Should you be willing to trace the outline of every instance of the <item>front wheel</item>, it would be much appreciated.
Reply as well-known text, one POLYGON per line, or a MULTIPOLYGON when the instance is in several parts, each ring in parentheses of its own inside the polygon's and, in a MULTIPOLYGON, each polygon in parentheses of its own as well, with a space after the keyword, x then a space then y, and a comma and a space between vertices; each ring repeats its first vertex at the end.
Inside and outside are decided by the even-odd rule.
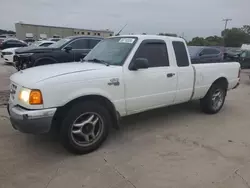
POLYGON ((90 102, 81 102, 75 105, 71 108, 63 121, 62 126, 60 132, 60 136, 62 145, 68 150, 73 153, 80 154, 85 154, 93 151, 100 147, 103 142, 104 142, 108 135, 111 124, 111 120, 110 115, 107 109, 103 106, 96 102, 88 101, 90 102))
POLYGON ((226 89, 220 84, 213 84, 204 98, 200 100, 200 103, 202 111, 209 114, 214 114, 220 111, 224 104, 225 99, 226 95, 226 89))

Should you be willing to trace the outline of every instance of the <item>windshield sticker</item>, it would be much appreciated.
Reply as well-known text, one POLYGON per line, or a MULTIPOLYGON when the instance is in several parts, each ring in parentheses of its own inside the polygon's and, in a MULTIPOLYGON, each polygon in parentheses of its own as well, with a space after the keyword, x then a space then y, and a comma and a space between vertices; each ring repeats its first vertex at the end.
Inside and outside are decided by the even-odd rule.
POLYGON ((119 41, 119 43, 127 43, 132 44, 135 40, 136 39, 130 38, 121 38, 119 41))

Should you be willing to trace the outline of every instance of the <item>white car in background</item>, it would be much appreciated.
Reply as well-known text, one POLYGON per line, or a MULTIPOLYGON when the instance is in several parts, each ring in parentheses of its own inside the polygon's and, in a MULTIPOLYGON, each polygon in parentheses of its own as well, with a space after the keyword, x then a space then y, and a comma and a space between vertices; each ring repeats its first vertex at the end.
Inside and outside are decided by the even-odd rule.
MULTIPOLYGON (((20 47, 16 47, 14 48, 10 48, 6 49, 1 52, 3 54, 1 55, 4 60, 5 63, 10 64, 14 64, 14 60, 15 50, 19 48, 20 47)), ((42 47, 46 47, 50 45, 55 43, 55 41, 43 40, 45 41, 37 41, 35 42, 31 45, 27 47, 23 47, 25 48, 42 47)))

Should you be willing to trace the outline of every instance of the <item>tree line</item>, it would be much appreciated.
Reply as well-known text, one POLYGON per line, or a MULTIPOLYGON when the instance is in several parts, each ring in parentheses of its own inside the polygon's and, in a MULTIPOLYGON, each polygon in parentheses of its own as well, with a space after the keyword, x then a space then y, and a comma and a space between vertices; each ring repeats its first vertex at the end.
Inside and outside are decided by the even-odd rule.
POLYGON ((197 46, 217 46, 236 47, 241 47, 242 44, 249 44, 250 42, 250 25, 245 25, 240 28, 233 28, 224 30, 221 32, 221 36, 210 36, 205 38, 201 37, 194 37, 189 43, 188 41, 188 45, 197 46))
POLYGON ((0 29, 0 35, 5 34, 16 34, 16 32, 9 30, 4 30, 0 29))
MULTIPOLYGON (((210 36, 203 38, 205 37, 194 37, 190 42, 189 40, 188 45, 197 46, 217 46, 236 47, 241 47, 242 44, 250 44, 250 25, 245 25, 240 28, 233 28, 224 30, 221 32, 221 36, 210 36)), ((3 34, 15 34, 15 31, 5 30, 0 29, 0 35, 3 34)), ((177 34, 171 33, 159 33, 159 35, 170 36, 177 37, 177 34)), ((142 33, 145 34, 147 33, 142 33)))

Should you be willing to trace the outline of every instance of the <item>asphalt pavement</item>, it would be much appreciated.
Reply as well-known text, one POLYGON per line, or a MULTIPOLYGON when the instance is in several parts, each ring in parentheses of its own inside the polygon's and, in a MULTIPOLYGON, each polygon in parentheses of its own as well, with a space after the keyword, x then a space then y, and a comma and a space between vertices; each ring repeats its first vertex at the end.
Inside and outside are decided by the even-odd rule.
MULTIPOLYGON (((111 132, 108 139, 99 150, 87 155, 77 156, 70 154, 64 150, 58 142, 58 138, 48 135, 38 136, 23 134, 13 129, 10 124, 8 115, 4 106, 0 107, 0 188, 82 188, 183 188, 250 188, 250 126, 249 122, 250 90, 250 81, 245 70, 241 78, 241 85, 236 89, 229 92, 224 107, 218 114, 208 115, 200 112, 198 101, 155 110, 128 117, 123 120, 121 130, 111 132)), ((6 66, 0 66, 1 91, 8 91, 8 78, 14 70, 6 66)))

